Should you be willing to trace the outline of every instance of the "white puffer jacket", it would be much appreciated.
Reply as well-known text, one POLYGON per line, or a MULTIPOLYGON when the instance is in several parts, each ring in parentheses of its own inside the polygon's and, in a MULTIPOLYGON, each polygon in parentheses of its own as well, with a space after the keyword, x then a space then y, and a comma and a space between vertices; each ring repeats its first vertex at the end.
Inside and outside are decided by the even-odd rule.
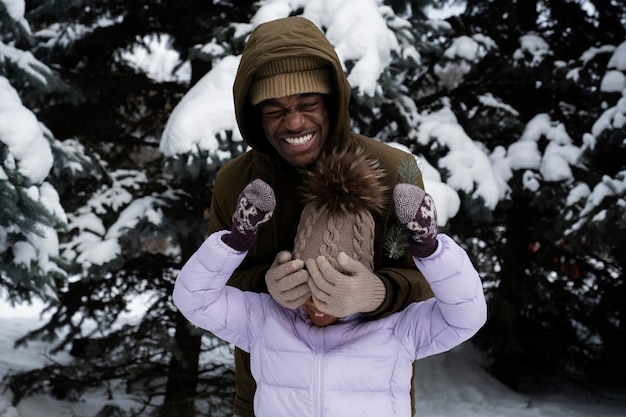
POLYGON ((173 295, 174 302, 185 317, 198 326, 250 353, 252 373, 258 385, 253 405, 257 417, 292 417, 315 416, 326 417, 411 416, 410 390, 413 360, 449 350, 473 336, 486 321, 486 304, 480 278, 464 250, 446 235, 440 234, 438 250, 428 258, 414 260, 432 287, 435 298, 412 304, 403 311, 379 320, 366 321, 359 315, 341 319, 337 324, 321 328, 312 325, 303 311, 283 309, 267 294, 243 292, 226 284, 232 272, 243 260, 246 254, 231 249, 221 241, 222 231, 211 235, 185 265, 177 278, 173 295))

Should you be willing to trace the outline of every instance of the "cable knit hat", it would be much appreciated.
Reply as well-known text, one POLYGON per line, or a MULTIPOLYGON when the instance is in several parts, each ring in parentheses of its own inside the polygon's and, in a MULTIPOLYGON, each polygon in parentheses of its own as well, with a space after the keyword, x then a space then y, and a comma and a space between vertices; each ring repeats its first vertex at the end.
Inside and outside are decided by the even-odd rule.
POLYGON ((308 171, 304 194, 306 204, 301 215, 294 243, 294 258, 306 260, 321 255, 326 256, 334 267, 339 268, 336 260, 338 253, 344 252, 373 270, 375 225, 372 213, 380 212, 384 206, 386 187, 383 182, 384 170, 377 161, 368 156, 362 147, 356 150, 344 150, 322 155, 313 171, 308 171))
POLYGON ((297 94, 310 93, 332 94, 334 90, 331 71, 328 63, 320 58, 306 57, 295 57, 271 62, 260 68, 254 76, 249 91, 250 102, 255 105, 265 100, 297 94))

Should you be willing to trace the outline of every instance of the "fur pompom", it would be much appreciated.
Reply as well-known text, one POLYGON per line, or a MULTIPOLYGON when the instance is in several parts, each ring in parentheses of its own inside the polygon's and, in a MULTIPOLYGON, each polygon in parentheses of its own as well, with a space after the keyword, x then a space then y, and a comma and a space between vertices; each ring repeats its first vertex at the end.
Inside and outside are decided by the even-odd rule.
POLYGON ((307 172, 308 176, 303 194, 305 199, 305 203, 314 202, 318 210, 327 215, 347 214, 363 210, 378 213, 385 207, 385 198, 388 187, 384 185, 385 172, 379 162, 368 155, 363 147, 355 149, 345 149, 321 155, 314 169, 307 172))

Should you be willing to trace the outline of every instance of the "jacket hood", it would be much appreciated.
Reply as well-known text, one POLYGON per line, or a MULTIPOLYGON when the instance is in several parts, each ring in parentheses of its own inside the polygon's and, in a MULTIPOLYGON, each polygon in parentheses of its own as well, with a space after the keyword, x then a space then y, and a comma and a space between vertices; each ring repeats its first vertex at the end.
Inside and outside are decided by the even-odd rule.
POLYGON ((274 159, 280 159, 278 154, 265 137, 258 109, 249 102, 249 90, 253 75, 268 62, 287 58, 308 56, 319 58, 327 62, 333 73, 335 92, 328 104, 331 117, 329 137, 325 148, 339 146, 347 140, 350 131, 349 106, 351 87, 343 70, 342 65, 333 47, 319 28, 308 19, 298 16, 293 16, 263 23, 257 26, 252 32, 243 51, 233 86, 235 113, 239 129, 245 142, 252 148, 274 159))

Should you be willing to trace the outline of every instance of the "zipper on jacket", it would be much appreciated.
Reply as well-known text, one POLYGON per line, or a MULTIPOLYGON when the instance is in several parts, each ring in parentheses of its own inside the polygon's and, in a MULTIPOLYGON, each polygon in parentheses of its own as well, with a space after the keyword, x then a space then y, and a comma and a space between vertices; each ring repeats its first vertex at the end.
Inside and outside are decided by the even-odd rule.
POLYGON ((313 403, 314 409, 312 415, 318 417, 322 417, 322 364, 324 352, 324 332, 320 329, 316 329, 318 334, 317 352, 315 356, 315 368, 313 382, 313 403))

